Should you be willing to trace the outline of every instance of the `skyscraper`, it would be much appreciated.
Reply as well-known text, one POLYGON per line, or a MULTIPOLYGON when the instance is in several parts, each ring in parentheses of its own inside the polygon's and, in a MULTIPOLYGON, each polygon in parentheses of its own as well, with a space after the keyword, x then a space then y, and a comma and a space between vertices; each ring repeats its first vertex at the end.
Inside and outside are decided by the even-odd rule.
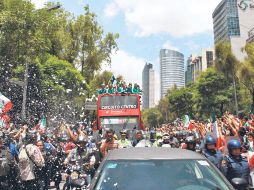
POLYGON ((143 70, 142 75, 142 88, 143 92, 142 101, 143 99, 142 108, 144 109, 154 107, 155 103, 155 73, 153 67, 153 65, 149 63, 146 63, 143 70))
POLYGON ((215 58, 215 55, 214 48, 204 48, 206 49, 202 49, 200 55, 196 56, 197 55, 191 55, 187 60, 187 66, 185 82, 187 84, 190 82, 195 82, 203 71, 205 71, 205 70, 213 65, 213 62, 215 58))
POLYGON ((161 49, 160 52, 160 70, 161 90, 161 98, 163 98, 166 94, 169 89, 175 86, 179 88, 185 86, 185 82, 184 63, 184 55, 181 53, 177 51, 166 49, 161 49))
POLYGON ((245 46, 248 35, 249 30, 254 27, 254 8, 253 10, 254 4, 254 0, 243 1, 245 0, 222 0, 216 8, 213 13, 212 18, 213 16, 214 39, 215 44, 221 41, 226 40, 230 42, 232 50, 235 56, 240 60, 244 60, 244 53, 240 49, 245 46))

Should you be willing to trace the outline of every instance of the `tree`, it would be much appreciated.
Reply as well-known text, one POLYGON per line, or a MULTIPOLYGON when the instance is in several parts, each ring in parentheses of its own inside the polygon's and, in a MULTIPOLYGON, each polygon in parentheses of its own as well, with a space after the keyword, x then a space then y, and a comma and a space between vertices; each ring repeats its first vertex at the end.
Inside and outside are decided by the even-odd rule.
POLYGON ((236 82, 237 77, 236 74, 239 63, 235 56, 234 56, 232 52, 230 43, 228 42, 218 42, 220 43, 216 44, 215 51, 216 56, 215 65, 216 70, 223 73, 227 79, 227 80, 232 81, 233 87, 234 98, 235 100, 236 114, 238 114, 238 103, 237 99, 236 82))
POLYGON ((29 63, 29 73, 28 90, 29 112, 33 113, 38 111, 42 105, 31 103, 36 101, 45 102, 43 110, 49 110, 52 115, 57 114, 65 114, 70 113, 68 117, 75 118, 76 112, 70 109, 76 109, 81 113, 82 103, 86 101, 87 92, 89 96, 89 88, 96 72, 100 70, 102 64, 106 63, 110 63, 110 56, 113 51, 117 49, 116 39, 118 38, 118 34, 108 33, 104 33, 102 28, 96 20, 96 15, 90 12, 89 8, 85 7, 85 13, 77 17, 74 16, 62 8, 52 11, 47 11, 48 8, 54 4, 48 3, 44 9, 36 10, 32 2, 25 0, 1 0, 0 6, 0 89, 14 101, 14 112, 17 113, 21 110, 22 94, 22 88, 16 85, 10 84, 10 79, 24 80, 24 72, 25 64, 29 63))
POLYGON ((91 95, 97 95, 97 89, 101 88, 102 83, 103 84, 107 85, 111 78, 113 74, 111 71, 104 71, 101 73, 99 73, 95 75, 94 79, 90 82, 89 89, 90 92, 88 93, 90 94, 89 97, 91 97, 91 95))
POLYGON ((169 110, 170 112, 174 112, 176 113, 176 117, 180 118, 184 115, 191 115, 192 113, 192 109, 193 103, 192 98, 192 94, 188 88, 181 88, 179 89, 175 89, 170 91, 168 95, 169 103, 169 110))
POLYGON ((230 102, 232 96, 230 92, 231 88, 229 87, 228 86, 228 82, 224 76, 223 74, 217 73, 215 69, 211 68, 210 68, 203 72, 198 80, 196 85, 197 91, 198 92, 196 98, 195 96, 195 100, 197 103, 198 109, 197 111, 202 115, 209 117, 212 111, 219 112, 223 115, 224 107, 225 105, 230 102))
POLYGON ((158 105, 158 110, 162 113, 162 117, 164 122, 168 122, 169 118, 169 100, 168 96, 164 96, 166 97, 163 97, 160 101, 158 105))
POLYGON ((252 99, 251 110, 254 111, 254 43, 247 43, 245 47, 244 48, 245 53, 246 51, 247 56, 246 58, 240 66, 239 72, 240 80, 249 91, 251 95, 252 99))
POLYGON ((148 109, 145 109, 142 113, 143 120, 145 124, 146 127, 152 128, 156 127, 155 128, 160 124, 162 123, 162 115, 158 109, 156 108, 152 108, 148 109))
POLYGON ((88 83, 92 80, 96 71, 100 70, 103 61, 110 63, 111 61, 111 54, 113 50, 117 50, 117 45, 115 41, 120 35, 111 33, 104 34, 103 30, 96 20, 96 15, 90 12, 89 6, 84 7, 85 13, 82 15, 78 16, 76 20, 70 25, 72 39, 79 52, 76 56, 78 56, 74 59, 74 63, 80 66, 82 75, 83 75, 88 83))

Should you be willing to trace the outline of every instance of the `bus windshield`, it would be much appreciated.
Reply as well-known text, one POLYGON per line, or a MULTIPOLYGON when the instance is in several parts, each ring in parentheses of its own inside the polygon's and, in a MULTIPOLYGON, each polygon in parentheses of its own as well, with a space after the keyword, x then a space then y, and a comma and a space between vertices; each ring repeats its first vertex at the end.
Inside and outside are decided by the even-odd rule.
POLYGON ((138 127, 138 117, 101 117, 100 120, 100 124, 106 128, 110 128, 116 130, 114 131, 118 131, 122 129, 131 130, 137 129, 138 127))
POLYGON ((138 97, 136 96, 102 96, 100 100, 100 109, 103 110, 121 109, 137 109, 138 107, 138 97))

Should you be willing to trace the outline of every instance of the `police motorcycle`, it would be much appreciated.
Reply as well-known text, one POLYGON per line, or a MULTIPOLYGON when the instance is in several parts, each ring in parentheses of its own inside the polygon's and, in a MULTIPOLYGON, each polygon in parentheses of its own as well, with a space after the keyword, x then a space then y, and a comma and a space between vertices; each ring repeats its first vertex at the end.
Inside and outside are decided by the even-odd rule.
MULTIPOLYGON (((86 149, 86 155, 81 155, 78 151, 79 146, 83 148, 84 150, 84 146, 78 144, 82 143, 86 144, 87 142, 82 139, 79 138, 77 145, 78 148, 75 150, 78 156, 71 157, 70 163, 72 164, 67 165, 66 172, 67 173, 66 182, 64 185, 63 190, 84 190, 88 189, 91 179, 94 173, 95 173, 94 166, 90 164, 91 162, 91 157, 93 156, 90 151, 86 149)), ((68 153, 71 154, 72 152, 68 153)))
POLYGON ((87 189, 86 184, 86 174, 82 172, 81 165, 80 167, 77 163, 76 165, 68 166, 67 167, 66 171, 67 175, 68 175, 66 179, 66 183, 64 185, 63 190, 85 190, 87 189))
POLYGON ((0 189, 6 190, 4 189, 9 189, 8 177, 10 170, 10 157, 10 153, 6 145, 5 140, 5 135, 1 130, 0 133, 0 189))

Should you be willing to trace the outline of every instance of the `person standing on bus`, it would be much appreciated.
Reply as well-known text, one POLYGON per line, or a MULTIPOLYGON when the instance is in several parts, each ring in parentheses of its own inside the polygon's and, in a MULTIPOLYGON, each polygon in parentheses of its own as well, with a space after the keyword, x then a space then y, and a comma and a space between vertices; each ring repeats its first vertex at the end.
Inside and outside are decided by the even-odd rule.
POLYGON ((104 157, 110 149, 111 150, 119 148, 119 145, 117 139, 115 139, 114 134, 114 130, 112 129, 108 129, 106 132, 105 141, 104 139, 100 147, 100 152, 101 152, 104 157))
POLYGON ((120 131, 121 138, 122 139, 118 140, 119 148, 128 148, 132 147, 132 146, 131 142, 127 139, 127 131, 125 130, 121 130, 123 131, 120 131))
POLYGON ((126 84, 127 83, 123 82, 122 91, 122 93, 127 93, 128 89, 126 84))
POLYGON ((109 83, 107 91, 108 94, 114 94, 115 93, 115 89, 114 89, 112 84, 110 83, 109 83))
POLYGON ((107 92, 105 86, 105 84, 103 84, 102 83, 101 88, 98 92, 100 94, 105 94, 107 92))
POLYGON ((118 93, 122 93, 123 91, 123 89, 121 85, 119 84, 117 84, 116 89, 117 94, 118 93))
POLYGON ((133 93, 136 94, 140 94, 141 92, 141 90, 138 84, 136 83, 135 82, 133 89, 133 93))
POLYGON ((132 83, 129 83, 127 89, 127 93, 132 94, 133 92, 132 87, 132 83))

